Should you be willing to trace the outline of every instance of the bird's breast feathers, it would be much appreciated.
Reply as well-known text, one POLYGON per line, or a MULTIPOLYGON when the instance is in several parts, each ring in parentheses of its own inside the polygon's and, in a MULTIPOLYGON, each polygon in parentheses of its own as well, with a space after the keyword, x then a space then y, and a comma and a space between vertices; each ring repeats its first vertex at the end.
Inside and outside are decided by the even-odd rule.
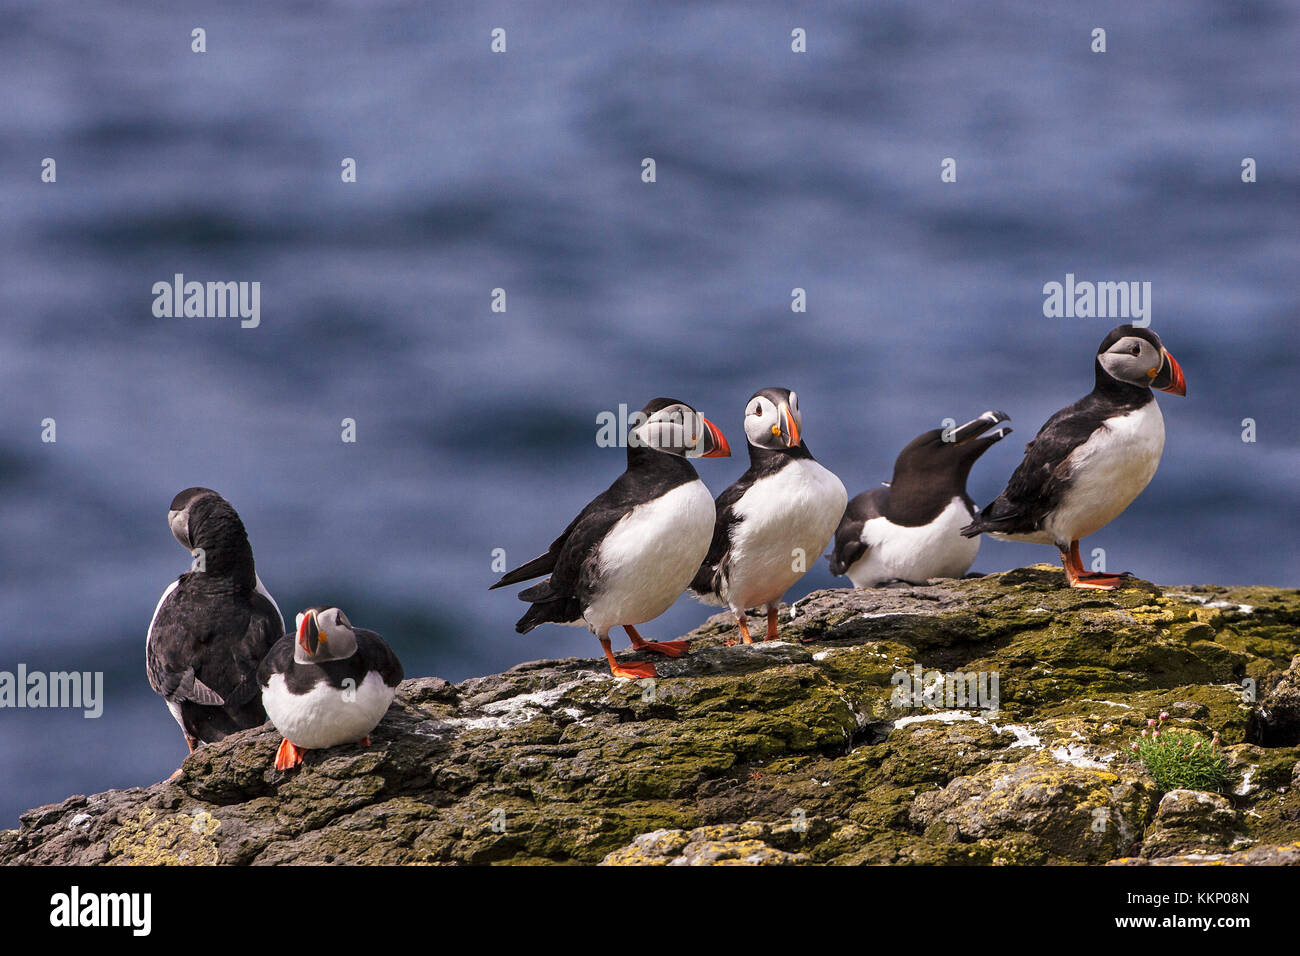
POLYGON ((954 497, 937 518, 927 524, 913 527, 898 525, 881 516, 872 518, 864 523, 860 538, 868 547, 868 552, 847 570, 856 587, 875 587, 892 580, 903 580, 918 584, 935 577, 959 577, 968 571, 978 552, 979 538, 964 538, 959 532, 974 516, 963 497, 954 497))
POLYGON ((367 735, 385 715, 396 689, 386 685, 379 674, 373 672, 366 675, 358 686, 345 689, 336 688, 323 681, 304 694, 290 693, 283 674, 272 674, 262 693, 263 703, 269 717, 281 734, 298 746, 308 749, 326 748, 356 741, 367 735))
POLYGON ((639 624, 659 616, 683 593, 706 556, 711 541, 715 515, 713 500, 703 483, 697 480, 682 484, 653 500, 637 505, 613 526, 600 544, 596 560, 595 592, 584 616, 592 628, 616 624, 639 624))
POLYGON ((1154 476, 1162 455, 1165 437, 1163 418, 1157 402, 1153 400, 1137 410, 1107 420, 1070 454, 1059 471, 1066 483, 1058 505, 1046 518, 1042 527, 1058 542, 1069 542, 1092 534, 1118 516, 1141 492, 1154 476))
POLYGON ((839 478, 815 461, 796 458, 779 471, 754 482, 732 509, 738 519, 731 529, 728 565, 723 597, 734 607, 752 607, 778 599, 820 557, 838 526, 847 505, 848 495, 839 478))

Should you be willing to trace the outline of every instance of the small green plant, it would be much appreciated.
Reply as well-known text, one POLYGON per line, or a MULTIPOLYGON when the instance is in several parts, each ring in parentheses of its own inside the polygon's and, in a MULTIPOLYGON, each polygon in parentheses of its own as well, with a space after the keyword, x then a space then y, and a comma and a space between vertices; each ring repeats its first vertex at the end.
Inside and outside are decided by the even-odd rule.
POLYGON ((1149 719, 1139 739, 1130 746, 1162 791, 1166 792, 1177 789, 1190 789, 1217 792, 1221 790, 1227 778, 1226 758, 1221 748, 1217 731, 1210 740, 1195 731, 1180 729, 1165 729, 1164 724, 1169 714, 1163 711, 1157 719, 1149 719))

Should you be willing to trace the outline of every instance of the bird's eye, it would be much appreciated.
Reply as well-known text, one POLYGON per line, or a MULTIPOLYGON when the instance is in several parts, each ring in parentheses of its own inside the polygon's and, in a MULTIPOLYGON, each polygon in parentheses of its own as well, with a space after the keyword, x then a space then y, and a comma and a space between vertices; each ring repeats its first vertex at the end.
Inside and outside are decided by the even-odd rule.
POLYGON ((1140 345, 1134 344, 1130 349, 1130 353, 1133 355, 1139 355, 1141 351, 1140 345))

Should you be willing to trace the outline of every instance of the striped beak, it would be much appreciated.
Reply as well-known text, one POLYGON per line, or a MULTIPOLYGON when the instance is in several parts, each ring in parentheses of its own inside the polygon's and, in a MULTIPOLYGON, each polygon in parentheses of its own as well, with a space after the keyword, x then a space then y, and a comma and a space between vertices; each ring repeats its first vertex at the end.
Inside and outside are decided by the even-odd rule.
POLYGON ((801 444, 800 432, 787 404, 783 401, 778 408, 778 412, 780 419, 780 424, 776 429, 784 440, 786 447, 795 447, 801 444))
POLYGON ((320 630, 316 618, 316 612, 312 610, 304 614, 298 630, 297 641, 302 650, 309 656, 314 656, 318 650, 319 644, 326 640, 320 630))
POLYGON ((718 458, 730 457, 731 449, 723 433, 709 420, 700 413, 699 420, 703 427, 703 432, 700 442, 694 450, 688 452, 687 457, 718 458))
POLYGON ((1170 353, 1163 350, 1163 361, 1161 366, 1153 377, 1150 387, 1180 396, 1186 396, 1185 378, 1180 365, 1170 353))

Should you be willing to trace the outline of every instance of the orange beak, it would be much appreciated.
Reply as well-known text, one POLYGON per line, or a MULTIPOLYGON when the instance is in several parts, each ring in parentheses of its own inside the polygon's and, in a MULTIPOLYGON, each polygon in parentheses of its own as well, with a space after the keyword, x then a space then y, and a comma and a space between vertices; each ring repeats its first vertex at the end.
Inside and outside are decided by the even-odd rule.
POLYGON ((298 630, 297 639, 298 644, 308 656, 314 656, 320 642, 325 640, 324 636, 320 631, 315 618, 315 612, 309 612, 304 615, 298 630))
POLYGON ((731 449, 723 433, 709 420, 704 415, 699 416, 708 434, 706 444, 708 448, 700 457, 709 458, 717 458, 730 457, 731 449))
POLYGON ((801 439, 798 428, 787 405, 783 402, 780 406, 779 410, 782 421, 782 429, 786 436, 786 443, 787 447, 794 447, 800 445, 801 439))
POLYGON ((1184 375, 1180 365, 1171 353, 1165 351, 1164 356, 1165 360, 1151 384, 1153 388, 1181 396, 1186 396, 1186 388, 1184 375))

